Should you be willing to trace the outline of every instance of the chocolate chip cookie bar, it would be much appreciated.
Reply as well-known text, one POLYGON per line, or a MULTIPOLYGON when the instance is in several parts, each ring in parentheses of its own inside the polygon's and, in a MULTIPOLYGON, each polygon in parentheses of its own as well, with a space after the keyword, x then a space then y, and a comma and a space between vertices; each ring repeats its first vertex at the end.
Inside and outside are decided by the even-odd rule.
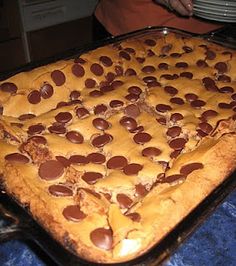
POLYGON ((124 262, 144 254, 160 241, 185 217, 233 172, 236 166, 236 51, 209 42, 203 39, 171 33, 164 35, 153 32, 128 38, 87 52, 73 59, 63 60, 25 72, 20 73, 0 82, 0 171, 1 181, 8 194, 12 196, 23 206, 27 206, 32 216, 57 240, 67 249, 86 260, 102 263, 124 262))

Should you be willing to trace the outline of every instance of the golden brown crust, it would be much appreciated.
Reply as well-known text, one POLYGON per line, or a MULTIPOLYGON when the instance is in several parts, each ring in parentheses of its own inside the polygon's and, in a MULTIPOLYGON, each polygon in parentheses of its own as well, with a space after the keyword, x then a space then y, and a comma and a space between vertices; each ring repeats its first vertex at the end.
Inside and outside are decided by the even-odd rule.
POLYGON ((164 37, 154 33, 122 41, 118 44, 108 45, 89 52, 74 60, 61 61, 26 72, 20 73, 0 83, 0 148, 0 171, 6 191, 23 205, 27 205, 33 217, 57 240, 66 248, 75 254, 87 260, 106 263, 127 261, 144 253, 163 238, 208 195, 223 182, 236 167, 236 78, 234 72, 236 65, 236 52, 200 39, 181 37, 170 33, 164 37))

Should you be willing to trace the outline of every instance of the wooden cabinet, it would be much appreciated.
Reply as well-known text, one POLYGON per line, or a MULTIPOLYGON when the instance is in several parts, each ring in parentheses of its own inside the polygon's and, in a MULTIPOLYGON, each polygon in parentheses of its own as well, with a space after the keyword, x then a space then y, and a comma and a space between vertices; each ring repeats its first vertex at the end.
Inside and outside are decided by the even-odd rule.
POLYGON ((54 56, 64 52, 71 49, 84 46, 92 41, 92 17, 87 17, 79 19, 50 27, 34 31, 28 32, 27 35, 28 42, 30 55, 32 61, 35 61, 54 56))
POLYGON ((26 63, 25 55, 23 42, 21 36, 21 30, 20 15, 18 5, 16 0, 0 0, 0 72, 4 72, 15 68, 26 63))

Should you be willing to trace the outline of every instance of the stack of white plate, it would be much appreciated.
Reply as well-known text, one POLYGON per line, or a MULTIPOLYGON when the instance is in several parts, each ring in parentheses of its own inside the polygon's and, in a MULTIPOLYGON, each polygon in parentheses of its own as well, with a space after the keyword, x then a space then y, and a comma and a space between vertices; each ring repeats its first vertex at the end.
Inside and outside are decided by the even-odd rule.
POLYGON ((226 0, 228 1, 220 0, 194 0, 193 3, 193 11, 194 15, 207 19, 222 22, 236 22, 236 0, 226 0))

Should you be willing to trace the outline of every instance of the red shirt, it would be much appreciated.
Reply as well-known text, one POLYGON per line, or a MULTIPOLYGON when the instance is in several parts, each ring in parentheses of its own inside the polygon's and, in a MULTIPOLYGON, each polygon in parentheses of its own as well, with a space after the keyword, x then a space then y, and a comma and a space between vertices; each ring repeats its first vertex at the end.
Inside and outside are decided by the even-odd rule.
POLYGON ((100 0, 96 8, 95 13, 97 18, 112 35, 119 35, 149 26, 166 26, 173 27, 196 33, 205 33, 221 27, 222 25, 216 23, 203 21, 199 18, 195 17, 181 17, 161 6, 155 3, 151 0, 100 0))

